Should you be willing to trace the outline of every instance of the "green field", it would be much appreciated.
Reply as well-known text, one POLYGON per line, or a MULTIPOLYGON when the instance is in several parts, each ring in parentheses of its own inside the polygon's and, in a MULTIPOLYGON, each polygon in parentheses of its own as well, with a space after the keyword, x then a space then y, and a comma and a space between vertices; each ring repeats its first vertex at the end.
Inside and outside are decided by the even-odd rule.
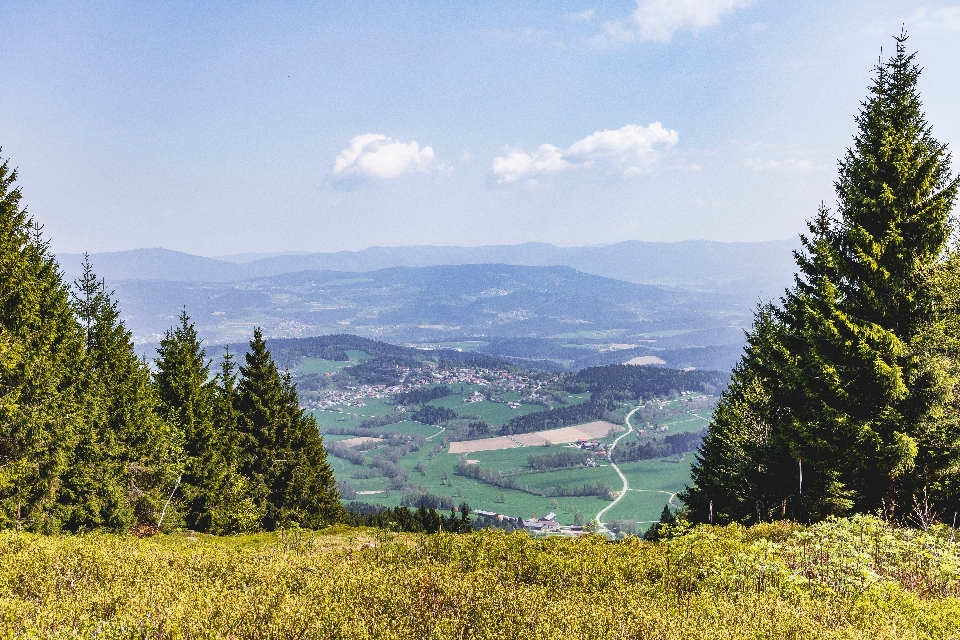
POLYGON ((356 365, 365 360, 371 359, 373 357, 363 351, 350 350, 346 352, 350 360, 345 361, 327 360, 321 358, 309 357, 302 358, 293 370, 297 372, 309 374, 319 374, 334 373, 341 370, 346 367, 356 365))
MULTIPOLYGON (((573 524, 575 512, 580 511, 588 521, 610 502, 600 497, 549 498, 486 484, 455 474, 460 455, 449 454, 444 434, 437 427, 406 421, 370 429, 371 437, 388 431, 432 438, 419 450, 408 453, 396 463, 408 473, 408 482, 423 491, 450 497, 456 502, 466 501, 473 508, 528 518, 554 511, 563 525, 573 524)), ((619 465, 630 483, 630 491, 604 516, 604 520, 634 520, 648 522, 658 519, 664 504, 688 483, 693 454, 687 454, 679 464, 656 459, 619 465)), ((533 446, 470 453, 463 456, 486 469, 517 476, 517 483, 539 490, 560 486, 572 488, 604 481, 615 491, 621 491, 622 482, 611 466, 531 473, 528 463, 529 456, 564 451, 567 445, 533 446)), ((485 385, 453 384, 454 395, 430 401, 430 405, 450 408, 462 416, 477 416, 497 428, 515 416, 541 411, 543 406, 525 404, 515 411, 505 404, 486 401, 463 404, 462 399, 474 392, 488 390, 485 385)), ((367 468, 374 457, 388 452, 390 447, 383 445, 366 451, 367 467, 361 467, 344 460, 330 457, 336 476, 347 482, 359 492, 377 492, 358 495, 354 500, 396 507, 404 496, 401 491, 391 490, 392 479, 386 477, 354 478, 354 474, 367 468)), ((365 398, 365 407, 341 406, 340 412, 314 411, 321 427, 358 427, 363 420, 386 414, 395 407, 388 399, 365 398)), ((676 417, 655 423, 667 427, 666 432, 628 435, 621 442, 697 430, 708 424, 705 419, 683 413, 676 417)), ((686 396, 665 403, 666 409, 685 410, 686 396)), ((623 405, 614 411, 622 420, 634 405, 623 405)), ((571 404, 587 401, 589 393, 569 396, 571 404)), ((508 401, 519 401, 520 393, 510 392, 499 396, 508 401)), ((350 436, 327 435, 328 441, 333 442, 350 436)))
MULTIPOLYGON (((431 493, 450 496, 456 501, 467 501, 473 508, 529 517, 555 510, 562 525, 573 524, 575 511, 580 510, 589 520, 610 501, 596 497, 563 497, 554 499, 488 485, 455 474, 460 456, 447 453, 447 447, 430 459, 431 452, 440 442, 439 438, 399 460, 399 465, 408 472, 410 482, 431 493), (422 462, 423 474, 416 467, 422 462)), ((619 466, 629 481, 631 490, 615 507, 605 514, 605 519, 655 521, 671 495, 681 490, 688 483, 692 454, 688 454, 680 464, 653 460, 626 463, 619 466)), ((561 485, 573 487, 604 481, 618 492, 623 485, 611 466, 530 473, 527 463, 529 456, 565 450, 564 444, 547 447, 530 447, 469 453, 462 457, 477 461, 484 469, 499 470, 509 474, 523 473, 517 479, 518 483, 540 489, 561 485)), ((338 478, 343 478, 359 491, 385 491, 391 486, 389 478, 355 479, 350 477, 359 467, 343 460, 330 457, 338 478)), ((390 506, 398 505, 402 496, 399 491, 359 496, 356 500, 390 506)), ((390 425, 383 430, 407 431, 397 425, 390 425)), ((372 459, 379 449, 367 451, 367 459, 372 459)), ((416 423, 400 423, 412 432, 416 423)))

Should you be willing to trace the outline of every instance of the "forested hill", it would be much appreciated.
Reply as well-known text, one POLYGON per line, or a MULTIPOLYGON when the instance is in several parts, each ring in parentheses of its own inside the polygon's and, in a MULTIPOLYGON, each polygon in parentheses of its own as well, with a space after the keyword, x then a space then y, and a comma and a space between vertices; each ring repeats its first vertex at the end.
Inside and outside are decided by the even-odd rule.
POLYGON ((460 366, 472 366, 495 369, 529 368, 555 370, 560 368, 550 362, 508 360, 488 355, 449 349, 421 349, 402 346, 350 334, 335 334, 322 336, 302 338, 274 338, 267 342, 278 365, 292 369, 304 358, 318 358, 337 361, 348 361, 348 351, 362 351, 374 359, 358 366, 376 367, 389 365, 408 366, 421 366, 425 360, 439 365, 460 366))
POLYGON ((698 391, 716 395, 726 387, 729 382, 729 373, 715 371, 683 370, 645 366, 619 365, 611 365, 600 367, 592 367, 582 370, 568 379, 568 385, 577 390, 588 390, 596 397, 601 396, 617 400, 635 399, 644 400, 683 391, 698 391))

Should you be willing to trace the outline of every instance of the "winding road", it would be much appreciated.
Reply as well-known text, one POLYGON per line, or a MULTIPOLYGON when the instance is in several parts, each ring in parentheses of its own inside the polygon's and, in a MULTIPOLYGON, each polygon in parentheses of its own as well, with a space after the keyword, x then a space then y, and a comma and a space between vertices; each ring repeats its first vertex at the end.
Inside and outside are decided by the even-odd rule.
POLYGON ((628 430, 616 438, 611 445, 607 454, 611 466, 620 477, 623 483, 623 488, 612 502, 598 512, 595 518, 598 526, 597 532, 602 534, 609 531, 606 526, 602 521, 602 516, 613 507, 626 495, 629 488, 628 480, 619 468, 617 464, 613 462, 613 452, 618 442, 623 438, 632 433, 633 429, 630 419, 635 412, 639 410, 639 406, 631 410, 625 418, 625 424, 628 430))

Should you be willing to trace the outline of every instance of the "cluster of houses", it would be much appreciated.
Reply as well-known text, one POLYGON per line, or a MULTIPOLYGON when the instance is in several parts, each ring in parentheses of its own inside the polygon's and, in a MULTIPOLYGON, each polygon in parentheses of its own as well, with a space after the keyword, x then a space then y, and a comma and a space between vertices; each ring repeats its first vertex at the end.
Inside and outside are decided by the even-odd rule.
MULTIPOLYGON (((364 398, 384 398, 430 385, 445 384, 449 385, 456 384, 488 386, 496 393, 515 391, 535 390, 547 383, 503 370, 476 368, 439 369, 435 366, 427 365, 421 368, 394 367, 398 380, 404 381, 394 385, 362 385, 340 389, 322 389, 313 394, 314 398, 304 402, 304 409, 319 409, 326 410, 341 406, 364 407, 364 398)), ((484 395, 475 390, 464 402, 478 402, 484 400, 484 395)), ((511 408, 519 408, 520 402, 507 402, 511 408)))
POLYGON ((478 391, 474 391, 471 395, 467 397, 462 400, 463 403, 473 403, 482 401, 485 397, 478 391))
MULTIPOLYGON (((569 446, 586 450, 591 451, 596 455, 600 457, 606 457, 607 453, 606 446, 605 444, 596 440, 591 440, 586 438, 582 438, 573 443, 569 443, 569 446)), ((591 459, 587 462, 593 462, 593 464, 586 464, 586 466, 596 466, 596 463, 591 459)))
POLYGON ((551 512, 542 517, 529 520, 508 516, 494 512, 482 510, 477 510, 473 512, 475 517, 491 520, 500 523, 509 522, 515 526, 520 527, 532 532, 559 532, 561 527, 560 523, 556 519, 556 514, 551 512))

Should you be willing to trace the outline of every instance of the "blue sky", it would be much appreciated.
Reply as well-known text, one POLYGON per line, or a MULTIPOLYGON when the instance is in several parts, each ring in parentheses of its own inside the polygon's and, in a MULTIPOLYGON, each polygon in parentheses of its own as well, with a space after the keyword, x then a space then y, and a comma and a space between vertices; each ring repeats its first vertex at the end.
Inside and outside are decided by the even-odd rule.
POLYGON ((769 0, 643 0, 616 2, 330 3, 27 3, 0 1, 0 147, 18 168, 26 202, 59 251, 103 251, 160 246, 207 255, 254 251, 329 251, 379 245, 439 244, 470 245, 544 241, 567 246, 626 240, 766 240, 795 236, 821 201, 832 202, 835 165, 854 133, 853 118, 881 49, 892 51, 892 36, 904 23, 925 70, 920 89, 936 136, 957 148, 960 136, 960 2, 792 2, 769 0))

